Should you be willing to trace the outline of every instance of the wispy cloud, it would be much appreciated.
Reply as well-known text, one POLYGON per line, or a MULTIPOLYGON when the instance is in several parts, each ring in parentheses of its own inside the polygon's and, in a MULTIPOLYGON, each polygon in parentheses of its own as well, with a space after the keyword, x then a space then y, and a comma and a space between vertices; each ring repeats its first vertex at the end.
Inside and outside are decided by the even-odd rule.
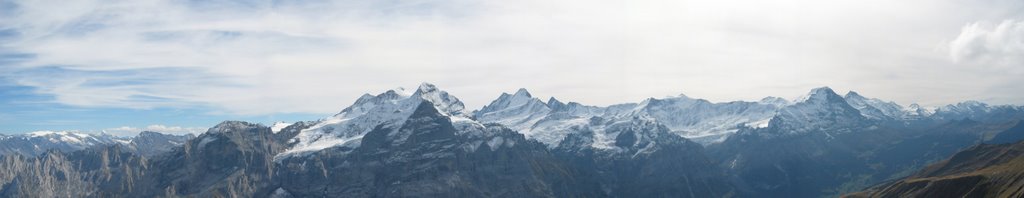
POLYGON ((50 119, 48 120, 42 120, 29 122, 28 124, 33 125, 41 126, 60 127, 72 126, 82 124, 87 122, 80 120, 70 120, 54 119, 50 119))
POLYGON ((22 86, 34 87, 35 93, 55 96, 52 101, 16 101, 37 103, 48 102, 84 107, 116 107, 125 108, 148 109, 159 107, 188 107, 201 105, 202 101, 191 100, 195 90, 219 87, 231 87, 231 83, 221 77, 215 76, 203 71, 199 68, 154 68, 99 70, 71 69, 63 67, 39 67, 12 72, 6 75, 1 75, 15 80, 14 82, 22 86))
POLYGON ((435 83, 464 99, 471 108, 481 106, 502 92, 526 86, 536 93, 592 104, 605 104, 633 101, 652 96, 675 95, 680 92, 717 101, 758 98, 769 95, 796 96, 812 87, 827 85, 842 89, 853 89, 905 103, 941 104, 984 96, 997 103, 1024 102, 1020 93, 999 92, 1010 82, 1024 83, 1018 75, 1001 74, 985 67, 964 66, 950 61, 949 54, 965 54, 956 46, 935 49, 950 42, 972 43, 955 37, 964 25, 977 21, 1022 18, 1022 3, 1015 1, 968 2, 949 0, 928 1, 848 0, 835 1, 791 0, 745 1, 736 0, 632 1, 609 0, 525 1, 171 1, 167 0, 97 1, 11 1, 0 6, 0 65, 1 77, 20 85, 35 87, 40 94, 54 95, 54 103, 88 107, 117 107, 143 109, 166 107, 209 107, 211 111, 245 115, 336 112, 364 93, 427 81, 435 83))

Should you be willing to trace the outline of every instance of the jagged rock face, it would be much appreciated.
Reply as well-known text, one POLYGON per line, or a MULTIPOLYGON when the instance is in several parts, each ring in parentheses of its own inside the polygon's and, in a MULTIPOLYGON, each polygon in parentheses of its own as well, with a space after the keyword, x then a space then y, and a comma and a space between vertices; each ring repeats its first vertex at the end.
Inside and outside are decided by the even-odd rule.
POLYGON ((262 125, 235 121, 227 121, 221 123, 167 155, 161 155, 151 161, 151 170, 142 182, 149 191, 140 191, 131 195, 145 197, 169 194, 199 196, 205 197, 214 196, 240 196, 247 197, 270 194, 264 187, 272 181, 274 167, 273 156, 285 149, 284 144, 275 135, 270 128, 262 125))
POLYGON ((738 126, 753 125, 773 117, 778 109, 775 105, 752 102, 740 102, 712 103, 706 100, 689 98, 684 96, 674 98, 658 99, 649 99, 639 104, 640 108, 630 114, 634 116, 650 117, 665 125, 679 135, 705 144, 721 142, 727 136, 735 132, 738 126))
MULTIPOLYGON (((283 141, 291 137, 277 137, 284 133, 273 134, 266 126, 234 121, 229 121, 218 125, 199 137, 188 141, 169 152, 148 159, 138 154, 135 149, 117 144, 72 152, 67 154, 57 151, 49 152, 35 158, 24 157, 19 155, 5 156, 0 163, 1 168, 9 173, 0 177, 0 194, 17 197, 171 197, 181 195, 207 197, 263 197, 272 193, 267 188, 273 178, 273 156, 284 149, 283 141)), ((302 127, 301 123, 293 127, 302 127)))
POLYGON ((379 126, 362 138, 361 146, 352 150, 339 151, 342 147, 322 151, 306 158, 293 157, 284 160, 279 170, 279 183, 281 191, 297 197, 337 196, 342 197, 370 197, 374 196, 393 197, 417 196, 436 197, 598 197, 602 196, 591 181, 577 171, 553 157, 541 143, 526 140, 522 135, 499 126, 492 126, 481 129, 484 135, 462 132, 428 103, 424 101, 400 128, 395 130, 379 126))
POLYGON ((1024 142, 1018 142, 1013 144, 987 145, 978 145, 960 152, 945 160, 931 165, 914 174, 904 178, 849 195, 847 197, 1024 197, 1024 180, 1020 180, 1024 177, 1024 142))
POLYGON ((612 123, 599 131, 583 127, 579 132, 570 134, 554 151, 560 158, 570 160, 573 165, 598 178, 603 191, 614 197, 723 197, 736 196, 741 193, 732 184, 729 176, 706 156, 700 145, 671 133, 666 127, 647 120, 636 119, 629 122, 612 123))
POLYGON ((345 109, 340 113, 321 120, 313 125, 303 129, 288 141, 290 147, 277 158, 299 157, 328 148, 337 147, 346 147, 350 149, 359 147, 360 139, 376 127, 386 124, 385 128, 397 129, 422 102, 428 102, 443 115, 470 122, 474 122, 469 119, 460 100, 428 83, 423 83, 417 90, 410 92, 401 88, 385 92, 376 96, 364 95, 351 106, 345 109))
POLYGON ((106 147, 96 147, 78 151, 67 154, 57 151, 46 152, 36 157, 29 157, 18 155, 8 155, 0 158, 0 183, 0 197, 124 197, 129 193, 137 189, 134 183, 146 174, 147 160, 126 150, 120 144, 106 147))
POLYGON ((885 120, 900 119, 905 117, 902 107, 892 102, 888 102, 873 98, 867 98, 855 92, 851 91, 844 96, 845 101, 853 107, 860 111, 862 115, 868 118, 873 119, 885 120))
POLYGON ((151 157, 160 154, 168 152, 174 148, 184 144, 187 141, 194 138, 195 136, 190 134, 184 135, 173 135, 147 131, 143 131, 136 136, 130 139, 130 142, 125 145, 135 152, 143 156, 151 157))
POLYGON ((776 116, 771 119, 768 127, 774 127, 780 135, 797 134, 811 132, 825 133, 831 135, 849 132, 851 129, 862 128, 870 126, 869 120, 862 115, 861 112, 846 102, 846 100, 827 87, 813 89, 806 97, 792 105, 782 108, 776 116))
MULTIPOLYGON (((536 98, 533 98, 531 94, 524 89, 520 89, 514 94, 503 93, 500 97, 478 111, 474 112, 474 117, 481 122, 486 123, 495 123, 503 125, 517 131, 530 131, 536 123, 547 116, 554 108, 536 98)), ((564 107, 566 105, 556 101, 551 103, 556 108, 564 107)))
POLYGON ((570 128, 585 123, 589 117, 605 114, 606 109, 598 107, 588 106, 573 102, 565 103, 551 97, 547 103, 533 97, 526 89, 520 89, 513 94, 504 93, 479 111, 474 112, 474 118, 482 123, 495 124, 500 124, 513 130, 523 134, 529 139, 537 140, 551 147, 557 146, 560 141, 568 134, 570 128))
POLYGON ((552 98, 546 103, 528 93, 524 88, 513 94, 504 93, 491 103, 478 111, 474 112, 475 118, 481 122, 501 124, 527 135, 528 138, 538 140, 552 147, 557 146, 571 128, 586 124, 591 117, 598 117, 608 120, 627 120, 637 117, 652 119, 666 126, 678 135, 697 140, 703 144, 718 143, 737 129, 738 125, 755 125, 759 122, 765 122, 775 114, 778 105, 754 102, 739 102, 713 103, 706 100, 689 98, 683 95, 660 99, 651 98, 639 103, 618 104, 607 107, 588 106, 573 102, 565 103, 552 98))

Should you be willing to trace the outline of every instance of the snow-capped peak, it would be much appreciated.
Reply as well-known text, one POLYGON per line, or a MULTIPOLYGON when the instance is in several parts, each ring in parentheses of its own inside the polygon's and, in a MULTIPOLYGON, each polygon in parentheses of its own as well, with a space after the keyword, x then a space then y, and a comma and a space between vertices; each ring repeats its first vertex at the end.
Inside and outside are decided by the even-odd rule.
POLYGON ((762 126, 773 116, 780 106, 754 102, 746 102, 738 101, 734 102, 714 103, 707 100, 690 98, 684 95, 659 99, 649 98, 638 104, 628 113, 617 116, 622 118, 637 117, 652 119, 664 125, 679 135, 705 144, 722 141, 727 136, 737 131, 739 126, 762 126))
MULTIPOLYGON (((407 97, 413 95, 415 91, 419 90, 420 89, 414 90, 407 89, 403 87, 397 87, 389 91, 393 91, 398 95, 407 97)), ((423 87, 422 83, 420 87, 423 87)), ((432 86, 431 84, 430 86, 432 86)))
POLYGON ((847 129, 858 126, 862 123, 865 118, 857 109, 852 106, 842 97, 837 94, 831 89, 827 87, 814 88, 806 95, 797 100, 798 102, 780 109, 778 114, 770 121, 769 125, 776 127, 788 133, 800 133, 810 131, 830 131, 830 129, 841 130, 838 132, 843 132, 847 129))
POLYGON ((353 105, 342 110, 339 114, 323 119, 309 128, 302 130, 288 143, 295 143, 292 147, 279 155, 278 157, 309 153, 333 147, 358 147, 361 139, 365 134, 378 127, 386 129, 397 130, 421 104, 431 104, 440 113, 451 118, 455 122, 475 122, 469 119, 463 103, 457 98, 429 83, 423 83, 414 91, 410 92, 402 88, 393 89, 371 97, 365 95, 356 101, 353 105))
POLYGON ((33 131, 28 133, 27 134, 32 137, 52 136, 53 135, 65 135, 72 134, 72 132, 62 131, 33 131))
POLYGON ((77 132, 69 131, 36 131, 25 134, 29 137, 36 138, 46 138, 53 142, 81 143, 86 143, 92 141, 97 141, 97 139, 110 139, 115 137, 108 134, 103 133, 99 134, 94 134, 77 132))
POLYGON ((443 114, 451 116, 468 116, 464 105, 458 98, 451 96, 448 92, 438 89, 435 85, 428 83, 422 83, 417 90, 411 97, 419 98, 430 102, 443 114))
POLYGON ((539 99, 533 97, 526 89, 520 88, 513 94, 504 93, 480 110, 475 113, 475 117, 480 121, 486 123, 497 123, 518 131, 523 132, 527 131, 538 121, 546 116, 552 109, 548 104, 543 102, 539 99))
POLYGON ((988 104, 979 101, 969 100, 967 101, 960 102, 956 104, 951 104, 941 108, 940 109, 948 111, 968 112, 977 111, 986 111, 988 108, 988 104))
POLYGON ((794 103, 798 103, 812 101, 825 101, 839 99, 843 99, 829 87, 825 87, 820 87, 812 89, 810 92, 794 100, 793 99, 794 103))
POLYGON ((907 118, 920 119, 925 117, 930 116, 934 113, 934 109, 923 107, 916 103, 913 103, 904 109, 904 111, 907 115, 906 116, 907 118))
POLYGON ((854 91, 848 91, 845 95, 844 97, 847 98, 851 98, 862 99, 867 99, 867 98, 854 91))
POLYGON ((394 102, 411 98, 422 99, 430 102, 442 113, 449 115, 467 115, 464 104, 457 98, 448 94, 448 93, 439 89, 435 85, 428 83, 423 83, 414 92, 401 87, 384 92, 375 96, 369 94, 365 94, 358 98, 354 104, 344 109, 333 117, 356 117, 364 114, 369 110, 379 105, 390 104, 395 104, 394 102))
POLYGON ((933 116, 936 116, 949 119, 957 119, 968 118, 972 117, 976 115, 980 115, 988 113, 993 110, 993 106, 989 106, 988 104, 977 101, 972 100, 968 100, 955 104, 951 104, 935 108, 933 116))
POLYGON ((774 105, 772 106, 780 107, 785 106, 790 104, 790 101, 780 97, 768 96, 758 101, 758 103, 765 104, 774 105))
POLYGON ((559 109, 564 106, 567 105, 553 97, 550 97, 546 104, 549 107, 552 109, 559 109))
POLYGON ((525 88, 521 88, 517 90, 513 96, 518 98, 520 97, 531 98, 533 97, 525 88))
POLYGON ((848 104, 859 110, 864 117, 875 119, 896 119, 905 117, 904 107, 901 106, 893 102, 880 100, 875 98, 867 98, 854 91, 849 91, 844 97, 848 104))
POLYGON ((293 124, 293 123, 278 121, 271 125, 272 134, 273 133, 277 133, 281 131, 283 129, 293 124))
POLYGON ((35 131, 23 134, 7 136, 0 138, 0 145, 5 145, 0 147, 0 155, 11 152, 15 152, 28 155, 36 155, 52 148, 55 148, 64 151, 70 151, 77 150, 99 145, 113 144, 125 138, 116 137, 105 133, 85 133, 74 131, 35 131), (23 146, 29 145, 28 148, 23 146))
POLYGON ((494 101, 487 105, 479 111, 476 114, 481 115, 500 111, 512 108, 516 108, 525 105, 534 105, 538 103, 546 107, 548 105, 536 98, 533 98, 531 94, 524 88, 520 88, 513 94, 503 93, 494 101))

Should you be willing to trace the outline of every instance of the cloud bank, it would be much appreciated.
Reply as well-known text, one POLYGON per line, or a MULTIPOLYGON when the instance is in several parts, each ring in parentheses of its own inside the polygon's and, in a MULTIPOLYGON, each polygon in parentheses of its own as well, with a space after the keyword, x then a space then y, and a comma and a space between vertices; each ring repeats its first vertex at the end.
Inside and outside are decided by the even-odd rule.
POLYGON ((1019 74, 1024 71, 1024 21, 1005 20, 997 24, 992 24, 988 22, 977 22, 966 25, 956 39, 950 42, 950 52, 951 58, 955 61, 970 64, 993 67, 1000 69, 1004 69, 1019 74))
POLYGON ((502 92, 525 86, 537 95, 598 105, 638 101, 651 96, 677 95, 681 93, 714 101, 755 100, 768 95, 797 96, 810 88, 827 85, 842 90, 854 89, 875 97, 933 105, 973 99, 997 103, 1024 103, 1019 76, 976 65, 1013 65, 1020 62, 1020 22, 1008 21, 990 27, 975 22, 1022 18, 1020 1, 848 0, 833 1, 791 0, 746 1, 736 0, 699 0, 665 1, 646 0, 488 1, 182 1, 160 0, 124 1, 13 1, 0 2, 0 80, 17 85, 33 87, 36 94, 53 95, 52 103, 82 107, 151 108, 207 108, 213 113, 233 115, 259 115, 283 113, 335 113, 364 93, 431 81, 463 99, 471 109, 484 105, 502 92))

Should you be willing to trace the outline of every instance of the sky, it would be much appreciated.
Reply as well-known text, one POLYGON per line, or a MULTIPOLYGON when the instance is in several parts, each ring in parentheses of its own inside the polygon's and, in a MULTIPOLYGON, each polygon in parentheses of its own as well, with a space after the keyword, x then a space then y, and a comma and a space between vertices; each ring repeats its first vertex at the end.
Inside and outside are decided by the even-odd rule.
POLYGON ((145 129, 171 133, 198 133, 223 120, 242 120, 263 123, 314 120, 335 114, 364 93, 377 94, 396 87, 415 87, 423 82, 433 83, 464 101, 470 109, 478 109, 503 93, 526 87, 534 96, 595 105, 607 105, 682 94, 714 101, 757 100, 767 96, 796 97, 816 87, 828 86, 838 91, 856 90, 860 94, 908 105, 938 106, 972 99, 993 104, 1024 104, 1024 15, 1024 1, 1016 0, 675 0, 533 0, 499 1, 457 0, 330 1, 147 0, 129 1, 84 0, 78 1, 0 0, 0 126, 0 133, 12 134, 43 130, 67 130, 131 135, 145 129))

